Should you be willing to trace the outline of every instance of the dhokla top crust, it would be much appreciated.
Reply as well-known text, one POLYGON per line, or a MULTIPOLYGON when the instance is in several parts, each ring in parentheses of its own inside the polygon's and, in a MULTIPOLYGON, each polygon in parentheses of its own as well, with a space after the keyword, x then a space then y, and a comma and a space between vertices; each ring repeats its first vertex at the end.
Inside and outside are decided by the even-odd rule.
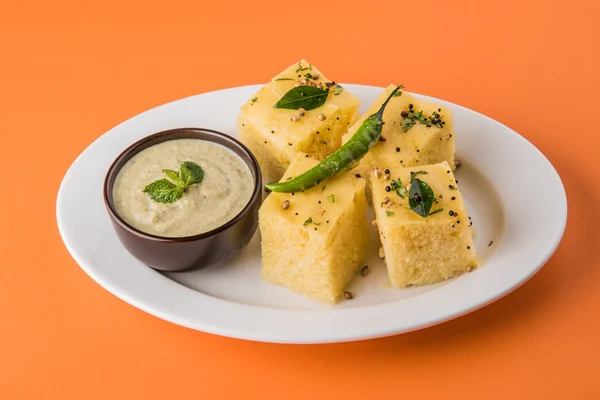
MULTIPOLYGON (((343 173, 327 180, 315 187, 300 193, 270 193, 260 209, 261 218, 270 215, 275 215, 286 220, 294 225, 302 226, 312 233, 324 236, 329 234, 346 208, 352 204, 355 196, 364 196, 365 181, 349 173, 343 173)), ((298 153, 283 177, 281 181, 291 179, 318 164, 317 160, 310 158, 305 153, 298 153)))

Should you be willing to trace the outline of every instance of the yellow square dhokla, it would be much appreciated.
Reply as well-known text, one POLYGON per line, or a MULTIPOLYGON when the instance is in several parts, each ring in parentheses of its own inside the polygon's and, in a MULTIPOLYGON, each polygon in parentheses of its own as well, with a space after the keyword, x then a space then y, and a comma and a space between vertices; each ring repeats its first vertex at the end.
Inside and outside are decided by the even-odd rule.
POLYGON ((249 99, 242 107, 237 122, 240 139, 255 155, 260 165, 265 183, 277 182, 285 172, 294 156, 298 152, 303 152, 320 161, 341 146, 341 137, 358 118, 358 99, 340 86, 337 90, 331 89, 326 101, 322 106, 308 111, 297 121, 292 121, 293 116, 298 116, 298 110, 279 109, 273 107, 286 93, 297 85, 318 85, 322 87, 331 82, 315 67, 302 59, 276 76, 249 99))
POLYGON ((469 271, 477 266, 477 261, 470 226, 470 219, 453 174, 448 163, 445 161, 439 164, 407 168, 396 168, 391 171, 392 180, 384 181, 372 178, 372 193, 377 225, 391 285, 398 288, 414 285, 424 285, 439 282, 469 271), (417 173, 414 177, 426 183, 433 191, 435 198, 430 213, 426 218, 411 209, 409 203, 411 179, 411 172, 417 173), (403 199, 394 189, 395 185, 390 182, 401 180, 403 186, 407 189, 403 199))
MULTIPOLYGON (((445 107, 431 102, 417 99, 405 91, 401 91, 401 95, 392 98, 386 108, 383 115, 384 124, 381 135, 385 139, 375 144, 355 168, 355 172, 365 177, 370 176, 376 167, 382 170, 403 167, 432 164, 447 161, 454 171, 454 156, 455 148, 453 130, 453 119, 451 111, 445 107), (403 112, 407 114, 410 120, 414 120, 413 116, 418 115, 427 118, 438 115, 441 127, 433 124, 428 125, 417 122, 410 126, 404 121, 403 112)), ((369 108, 349 130, 341 140, 346 143, 368 116, 377 111, 385 100, 397 86, 389 85, 369 108)))
MULTIPOLYGON (((347 286, 360 268, 369 244, 368 225, 366 218, 365 181, 346 172, 325 181, 318 186, 301 193, 271 193, 266 199, 259 212, 259 226, 262 238, 262 277, 267 281, 284 287, 318 301, 333 304, 339 300, 347 286)), ((319 162, 303 153, 298 153, 281 181, 300 174, 314 166, 319 162)))

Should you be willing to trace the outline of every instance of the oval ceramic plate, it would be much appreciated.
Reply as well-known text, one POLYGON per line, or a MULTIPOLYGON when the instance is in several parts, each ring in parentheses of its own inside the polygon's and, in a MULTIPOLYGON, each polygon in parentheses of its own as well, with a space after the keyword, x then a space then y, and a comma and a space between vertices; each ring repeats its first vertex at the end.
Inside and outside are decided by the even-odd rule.
MULTIPOLYGON (((506 126, 473 111, 444 101, 417 95, 448 106, 454 113, 457 157, 462 163, 456 175, 473 223, 477 253, 483 260, 483 266, 470 273, 437 285, 399 290, 389 287, 384 263, 377 256, 378 245, 374 230, 368 263, 371 273, 365 277, 357 277, 348 289, 355 295, 353 300, 343 300, 335 306, 323 305, 262 281, 260 277, 260 236, 258 232, 242 254, 225 265, 201 271, 175 274, 161 274, 138 262, 121 245, 112 228, 102 200, 102 182, 108 167, 121 151, 140 138, 162 130, 179 127, 204 127, 236 135, 235 122, 239 108, 260 86, 247 86, 203 94, 169 103, 140 114, 112 129, 89 146, 75 161, 64 178, 57 199, 58 226, 66 247, 83 270, 107 290, 130 304, 158 317, 186 327, 220 335, 258 341, 289 343, 319 343, 348 341, 388 336, 422 328, 446 321, 482 307, 514 290, 536 273, 553 254, 563 235, 567 213, 566 195, 560 178, 548 160, 531 144, 506 126)), ((357 85, 343 85, 361 100, 362 113, 384 89, 357 85)))

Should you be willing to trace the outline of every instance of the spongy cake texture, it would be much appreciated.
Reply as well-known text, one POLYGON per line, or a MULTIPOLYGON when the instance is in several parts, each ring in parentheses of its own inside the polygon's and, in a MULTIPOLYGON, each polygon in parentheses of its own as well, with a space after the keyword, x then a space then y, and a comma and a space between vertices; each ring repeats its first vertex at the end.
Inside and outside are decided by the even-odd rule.
MULTIPOLYGON (((262 240, 261 244, 262 258, 262 277, 269 282, 280 285, 317 301, 332 304, 339 300, 348 284, 354 277, 365 257, 369 241, 368 226, 365 214, 367 206, 364 191, 366 182, 346 172, 325 181, 320 185, 301 193, 271 193, 264 202, 259 212, 259 224, 262 240), (284 209, 283 202, 289 202, 289 208, 284 209)), ((298 153, 281 181, 300 174, 319 162, 303 153, 298 153)))
POLYGON ((422 171, 417 177, 432 188, 436 196, 436 201, 431 210, 443 209, 442 211, 424 218, 412 210, 408 203, 408 196, 402 198, 396 194, 394 190, 386 191, 386 187, 390 185, 390 181, 372 179, 373 206, 391 285, 398 288, 414 285, 423 285, 436 283, 456 276, 478 266, 470 226, 470 220, 464 203, 453 174, 446 161, 438 164, 408 168, 397 168, 390 171, 392 180, 400 179, 405 187, 410 185, 410 172, 422 171))

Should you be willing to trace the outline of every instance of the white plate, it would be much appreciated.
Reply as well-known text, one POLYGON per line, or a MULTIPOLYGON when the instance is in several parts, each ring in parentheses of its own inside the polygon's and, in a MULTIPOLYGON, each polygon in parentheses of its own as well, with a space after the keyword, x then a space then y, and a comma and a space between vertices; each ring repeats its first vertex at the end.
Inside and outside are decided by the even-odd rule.
MULTIPOLYGON (((122 247, 113 230, 103 204, 101 187, 106 171, 121 151, 140 138, 165 129, 194 126, 214 129, 236 136, 235 119, 240 107, 260 86, 247 86, 202 94, 173 102, 147 111, 115 127, 94 142, 75 161, 64 178, 57 199, 58 226, 66 247, 83 270, 102 286, 121 299, 153 315, 183 326, 220 335, 258 341, 293 343, 318 343, 348 341, 387 336, 430 326, 462 315, 486 305, 517 288, 539 270, 554 252, 563 235, 567 214, 566 195, 560 178, 550 163, 534 146, 509 128, 487 117, 457 105, 431 98, 451 109, 455 119, 457 156, 464 164, 457 170, 457 178, 474 224, 477 253, 484 259, 484 267, 450 281, 427 287, 398 290, 388 287, 385 267, 377 256, 378 246, 374 235, 371 255, 367 262, 372 272, 366 277, 357 277, 349 289, 356 297, 333 306, 322 305, 260 280, 260 239, 258 233, 241 255, 226 265, 203 271, 175 274, 161 274, 141 264, 122 247)), ((361 100, 361 113, 381 94, 382 88, 353 85, 343 85, 361 100)))

